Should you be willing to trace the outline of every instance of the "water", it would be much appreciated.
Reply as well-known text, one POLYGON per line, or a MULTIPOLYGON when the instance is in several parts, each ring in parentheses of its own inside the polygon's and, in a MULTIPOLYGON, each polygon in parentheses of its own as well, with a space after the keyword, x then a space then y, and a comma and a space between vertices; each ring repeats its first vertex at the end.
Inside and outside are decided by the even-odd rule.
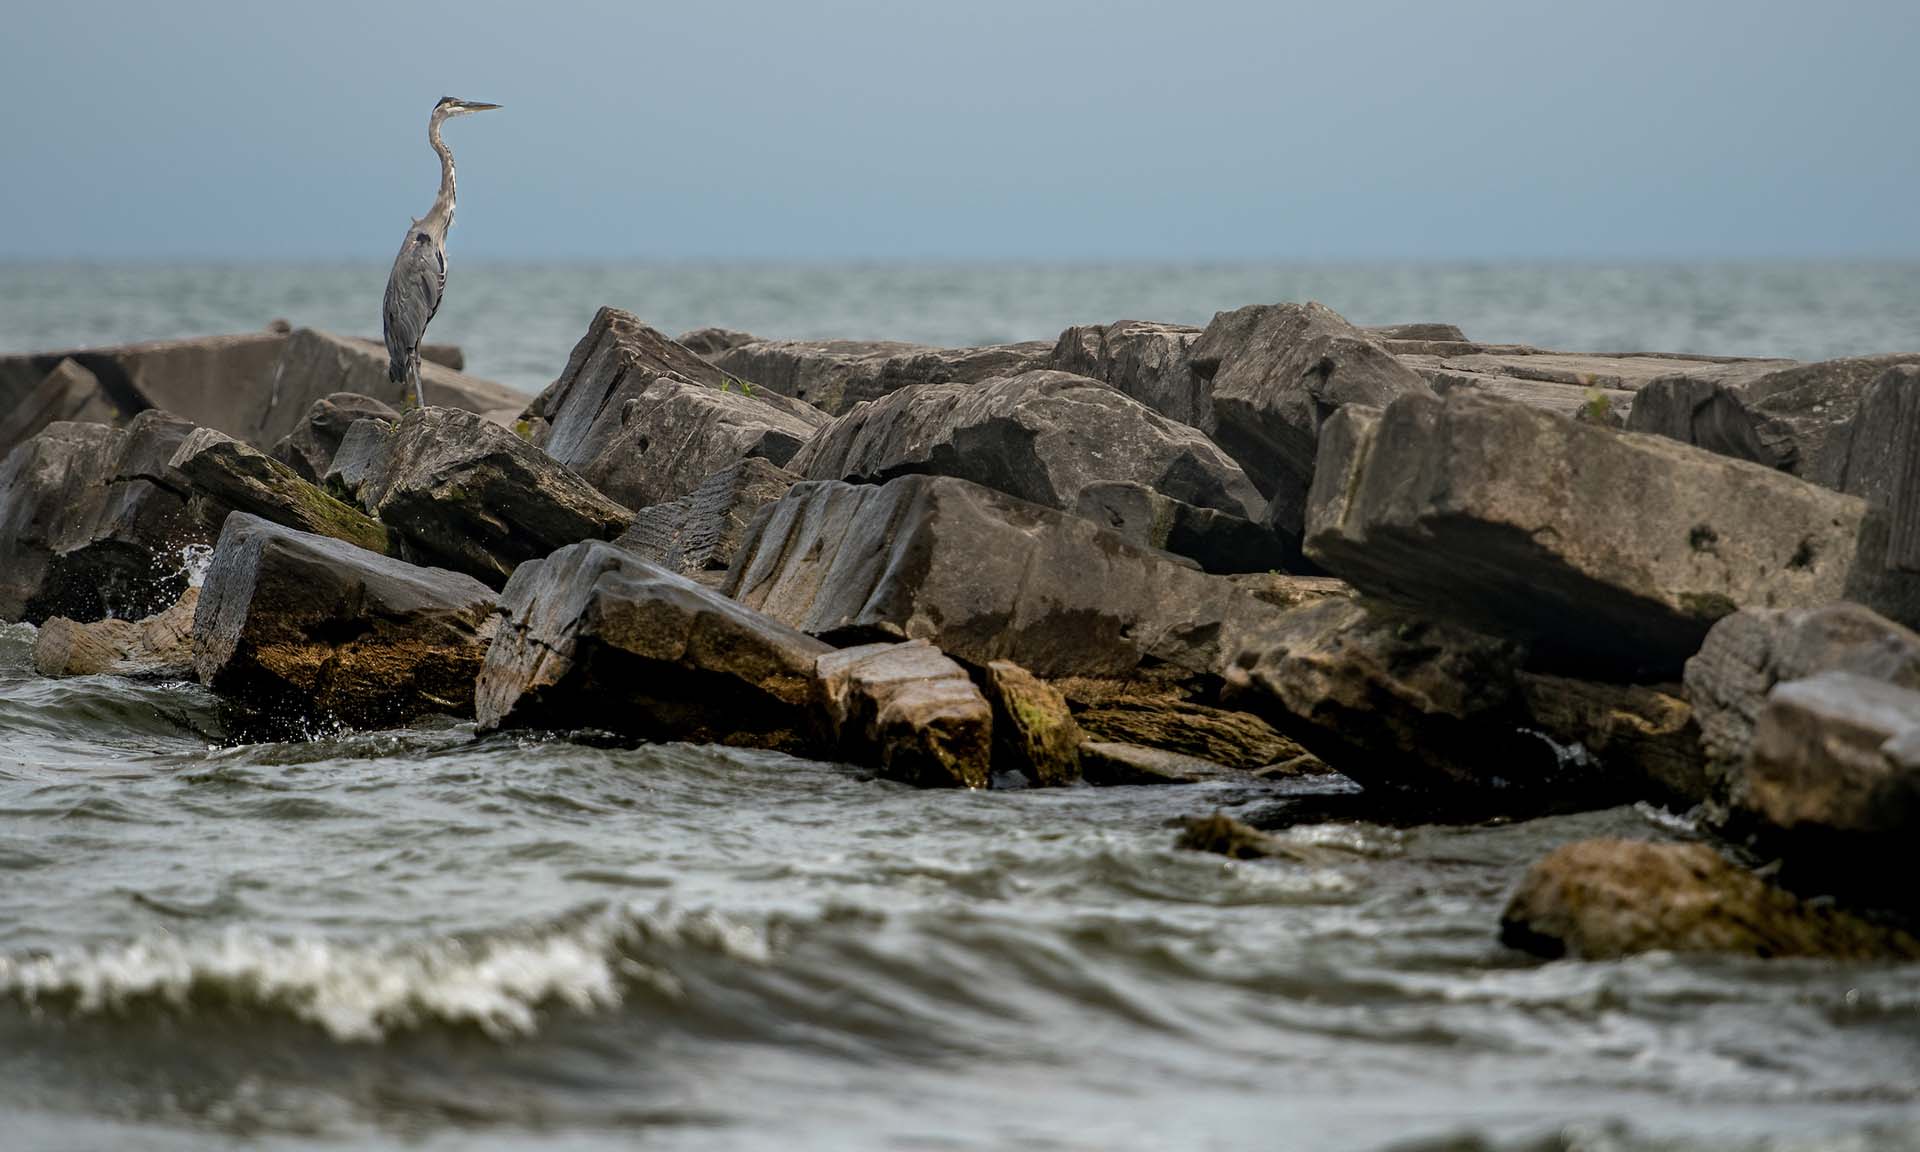
MULTIPOLYGON (((1317 298, 1360 324, 1436 320, 1458 324, 1474 339, 1583 350, 1654 350, 1816 359, 1879 352, 1920 350, 1920 264, 1175 266, 992 266, 493 265, 461 262, 456 243, 445 302, 430 331, 433 339, 463 344, 471 371, 532 392, 550 383, 599 305, 617 304, 670 333, 716 324, 779 338, 859 337, 957 345, 1054 338, 1067 325, 1131 318, 1202 324, 1218 310, 1259 302, 1317 298)), ((276 318, 348 333, 376 335, 387 266, 108 266, 0 264, 0 353, 257 329, 276 318)))
MULTIPOLYGON (((1295 858, 1244 862, 1175 851, 1173 820, 1218 809, 1254 814, 1300 784, 925 794, 841 766, 760 753, 672 745, 626 749, 522 736, 481 739, 452 721, 289 744, 230 746, 214 701, 193 685, 39 679, 30 672, 31 627, 0 627, 0 1148, 1105 1149, 1920 1150, 1920 967, 1670 958, 1541 964, 1499 946, 1496 918, 1526 865, 1560 842, 1589 835, 1676 836, 1683 824, 1638 808, 1474 829, 1314 826, 1294 830, 1295 858)), ((670 330, 716 322, 782 336, 869 335, 954 343, 1049 335, 1065 323, 1131 315, 1187 320, 1248 301, 1317 295, 1362 321, 1450 319, 1477 336, 1574 346, 1687 349, 1809 356, 1920 347, 1920 270, 1905 267, 1710 269, 1001 269, 457 268, 436 336, 466 343, 475 370, 530 389, 545 383, 600 302, 630 307, 670 330)), ((0 268, 0 349, 96 343, 256 327, 277 316, 349 331, 379 293, 381 269, 12 268, 0 268)))

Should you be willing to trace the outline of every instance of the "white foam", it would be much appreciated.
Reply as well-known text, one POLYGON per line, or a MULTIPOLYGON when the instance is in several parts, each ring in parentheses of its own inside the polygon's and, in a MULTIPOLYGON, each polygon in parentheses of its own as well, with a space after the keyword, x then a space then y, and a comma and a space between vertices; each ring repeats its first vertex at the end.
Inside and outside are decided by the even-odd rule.
POLYGON ((758 931, 711 914, 682 914, 664 906, 647 913, 621 907, 561 927, 478 938, 356 944, 306 938, 278 940, 234 927, 208 940, 159 934, 108 947, 27 957, 0 957, 0 992, 31 1005, 61 1004, 81 1014, 115 1011, 144 1001, 189 1008, 195 993, 217 991, 221 997, 274 1008, 316 1025, 339 1041, 375 1042, 394 1032, 433 1023, 476 1026, 498 1039, 529 1035, 538 1029, 543 1008, 556 1005, 584 1013, 618 1007, 625 987, 641 981, 670 996, 679 993, 672 975, 633 956, 637 947, 701 946, 747 962, 763 963, 770 957, 766 940, 758 931))

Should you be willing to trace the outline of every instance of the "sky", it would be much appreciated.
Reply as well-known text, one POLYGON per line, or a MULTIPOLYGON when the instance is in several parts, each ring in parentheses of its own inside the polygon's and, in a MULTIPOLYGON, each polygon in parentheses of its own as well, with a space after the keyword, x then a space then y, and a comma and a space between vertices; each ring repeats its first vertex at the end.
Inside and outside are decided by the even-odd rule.
POLYGON ((1549 0, 1182 0, 759 0, 288 4, 0 0, 0 259, 358 260, 387 257, 433 196, 438 173, 424 136, 428 111, 443 94, 505 105, 448 126, 461 177, 456 244, 465 259, 815 261, 1367 261, 1920 258, 1920 4, 1910 0, 1623 0, 1575 4, 1549 0))

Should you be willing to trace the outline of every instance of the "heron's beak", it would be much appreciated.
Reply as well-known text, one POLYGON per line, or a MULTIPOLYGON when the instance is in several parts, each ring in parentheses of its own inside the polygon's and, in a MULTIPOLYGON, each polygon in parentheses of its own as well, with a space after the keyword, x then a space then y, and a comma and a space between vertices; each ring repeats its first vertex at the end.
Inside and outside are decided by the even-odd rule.
POLYGON ((461 107, 463 111, 474 112, 501 108, 501 105, 488 103, 465 103, 461 107))

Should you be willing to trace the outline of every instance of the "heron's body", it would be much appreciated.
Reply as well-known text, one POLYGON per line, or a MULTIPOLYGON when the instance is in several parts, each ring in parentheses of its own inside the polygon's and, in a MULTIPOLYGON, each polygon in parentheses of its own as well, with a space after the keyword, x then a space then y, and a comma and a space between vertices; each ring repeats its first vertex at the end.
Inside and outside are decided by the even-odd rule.
POLYGON ((455 210, 456 176, 452 153, 440 135, 441 124, 452 116, 498 107, 443 98, 436 107, 429 123, 429 142, 441 161, 440 189, 428 213, 414 221, 402 243, 389 278, 383 304, 383 332, 389 356, 389 380, 410 383, 413 402, 424 407, 424 397, 419 375, 419 347, 443 297, 446 279, 446 235, 452 224, 455 210))

